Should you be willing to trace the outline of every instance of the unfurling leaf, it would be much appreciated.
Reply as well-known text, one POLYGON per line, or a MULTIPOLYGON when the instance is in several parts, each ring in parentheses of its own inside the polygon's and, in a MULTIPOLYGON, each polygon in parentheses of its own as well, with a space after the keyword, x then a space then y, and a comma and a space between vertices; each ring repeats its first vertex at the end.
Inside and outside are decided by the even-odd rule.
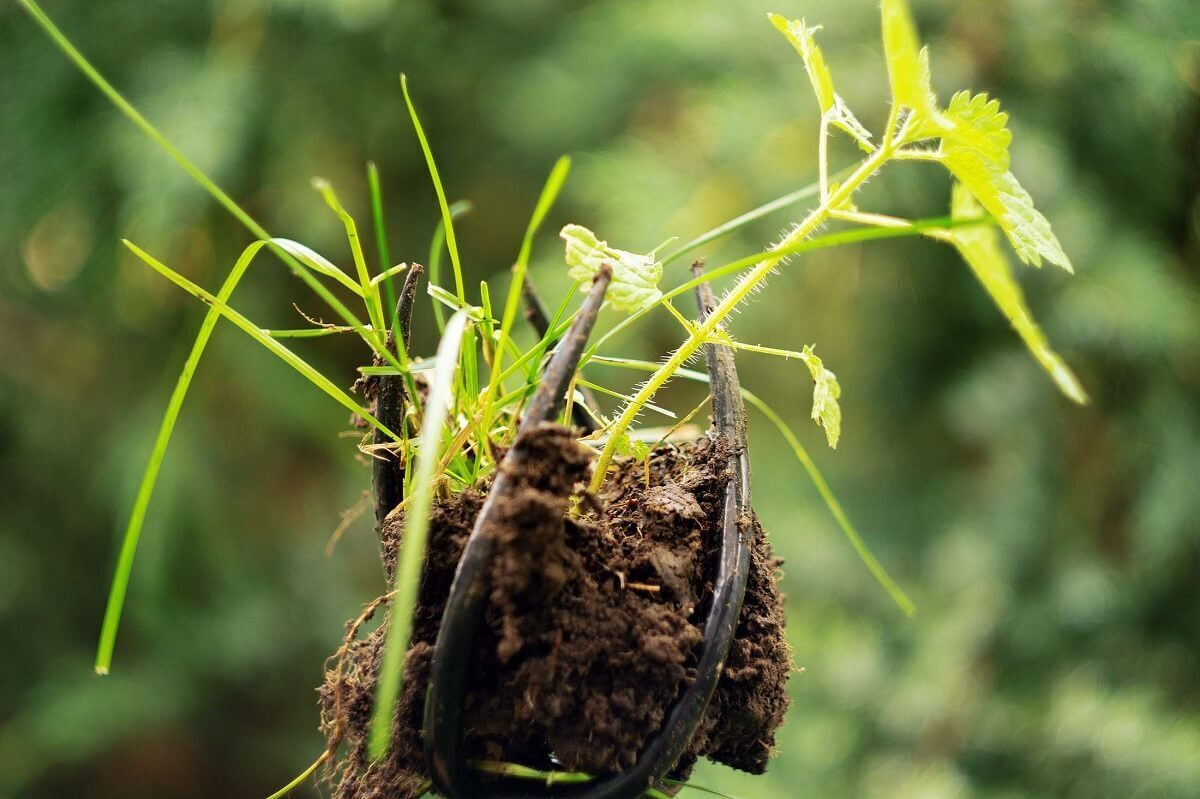
POLYGON ((841 129, 858 141, 860 145, 869 150, 871 134, 857 119, 842 98, 835 92, 831 75, 820 49, 815 42, 815 34, 821 27, 808 27, 803 20, 789 20, 777 14, 768 14, 769 20, 786 36, 803 60, 822 113, 830 124, 841 129))
MULTIPOLYGON (((950 241, 961 254, 990 295, 1024 341, 1029 350, 1054 380, 1064 394, 1077 403, 1086 404, 1088 398, 1074 373, 1050 347, 1044 334, 1032 318, 1019 285, 1016 281, 1009 263, 1000 249, 995 227, 981 224, 958 227, 939 233, 938 237, 950 241)), ((966 187, 956 181, 952 196, 952 218, 957 219, 979 218, 982 214, 982 208, 966 187)))
POLYGON ((1051 230, 1048 220, 1034 208, 1032 199, 1009 170, 1008 148, 1012 138, 1007 126, 1008 115, 1000 110, 998 101, 989 99, 986 94, 973 95, 966 91, 955 94, 942 117, 949 127, 942 135, 942 162, 998 222, 1021 260, 1038 267, 1044 259, 1073 272, 1069 259, 1051 230))
POLYGON ((591 230, 576 224, 567 224, 559 233, 565 244, 565 261, 568 266, 570 277, 583 283, 589 283, 595 278, 603 264, 608 264, 613 270, 612 279, 606 296, 616 310, 635 311, 651 305, 661 297, 661 291, 656 287, 662 276, 662 266, 651 254, 641 255, 617 249, 598 239, 591 230))
POLYGON ((833 372, 825 368, 822 361, 813 351, 812 346, 806 345, 800 355, 807 366, 814 381, 812 417, 824 429, 829 446, 835 449, 840 436, 841 412, 838 402, 840 395, 840 386, 833 372))
POLYGON ((927 53, 920 48, 915 25, 906 0, 881 0, 883 41, 893 99, 897 105, 911 109, 921 120, 937 118, 937 103, 931 87, 927 53))
POLYGON ((821 26, 808 27, 803 20, 789 20, 777 14, 772 13, 767 15, 775 27, 782 32, 802 57, 822 113, 827 112, 835 106, 835 94, 831 76, 822 54, 815 41, 814 35, 821 26))

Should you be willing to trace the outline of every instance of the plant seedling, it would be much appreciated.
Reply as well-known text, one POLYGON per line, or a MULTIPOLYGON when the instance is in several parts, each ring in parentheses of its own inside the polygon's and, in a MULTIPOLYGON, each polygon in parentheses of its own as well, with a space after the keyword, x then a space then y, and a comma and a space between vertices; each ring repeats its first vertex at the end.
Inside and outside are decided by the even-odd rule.
POLYGON ((868 550, 792 429, 764 400, 741 386, 733 362, 737 350, 799 360, 813 378, 812 417, 835 448, 842 432, 838 379, 809 345, 798 351, 737 341, 728 327, 730 316, 776 270, 800 255, 835 246, 921 235, 954 246, 1060 390, 1075 403, 1088 401, 1078 381, 1033 321, 1000 244, 1001 233, 1023 263, 1073 268, 1048 223, 1009 169, 1007 114, 987 94, 956 93, 943 108, 930 88, 929 64, 905 0, 882 0, 882 30, 892 102, 878 137, 860 122, 836 91, 815 34, 803 20, 769 17, 804 62, 820 110, 816 183, 759 206, 661 255, 620 250, 578 223, 560 229, 568 274, 587 295, 577 307, 571 290, 550 315, 526 277, 533 247, 571 167, 565 156, 556 163, 532 212, 497 319, 488 282, 469 298, 454 223, 468 205, 450 202, 405 78, 400 87, 441 210, 425 267, 391 263, 378 170, 367 165, 378 264, 372 271, 354 221, 326 180, 312 184, 345 228, 352 270, 296 241, 271 236, 113 88, 32 0, 18 0, 52 40, 115 105, 247 228, 253 237, 215 294, 192 282, 129 241, 124 244, 143 262, 209 307, 162 420, 121 546, 97 649, 96 672, 108 673, 145 513, 190 383, 218 320, 227 320, 363 421, 361 450, 371 457, 374 506, 389 589, 356 620, 321 693, 328 749, 280 797, 328 762, 343 798, 369 791, 415 797, 435 789, 450 797, 574 796, 590 799, 663 795, 679 786, 677 764, 710 754, 752 772, 765 768, 787 701, 784 685, 790 667, 768 545, 751 509, 744 403, 749 403, 779 428, 855 549, 904 612, 916 612, 911 602, 868 550), (233 292, 263 249, 273 253, 334 311, 341 323, 288 330, 262 329, 232 307, 233 292), (897 160, 941 164, 954 179, 947 217, 912 219, 864 211, 855 204, 860 188, 897 160), (810 199, 818 203, 770 247, 662 288, 666 267, 723 236, 810 199), (348 395, 283 341, 353 334, 366 345, 360 398, 348 395), (613 336, 661 308, 682 328, 683 342, 659 364, 602 352, 613 336), (682 416, 653 404, 658 390, 676 376, 709 383, 714 433, 680 443, 677 435, 700 409, 682 416), (412 355, 411 327, 422 275, 441 337, 435 356, 412 355), (603 385, 583 372, 600 365, 649 372, 648 379, 629 392, 603 385), (864 153, 860 163, 833 172, 827 160, 829 136, 848 135, 864 153), (604 307, 628 314, 590 346, 589 333, 604 307), (538 339, 523 349, 512 336, 521 305, 538 339), (354 638, 367 617, 386 604, 387 620, 363 641, 354 638), (646 409, 677 419, 667 431, 637 425, 646 409), (754 650, 755 701, 735 674, 747 672, 744 650, 754 650), (693 291, 701 309, 693 321, 673 303, 693 291), (713 295, 711 281, 733 274, 738 279, 723 297, 713 295), (609 418, 595 395, 616 395, 624 404, 609 418), (454 286, 442 286, 442 252, 448 254, 454 286), (739 623, 752 604, 758 631, 739 623), (686 368, 703 351, 707 372, 686 368), (347 294, 363 305, 358 313, 339 298, 347 294), (479 756, 497 749, 513 761, 479 756), (831 222, 847 228, 817 236, 831 222))

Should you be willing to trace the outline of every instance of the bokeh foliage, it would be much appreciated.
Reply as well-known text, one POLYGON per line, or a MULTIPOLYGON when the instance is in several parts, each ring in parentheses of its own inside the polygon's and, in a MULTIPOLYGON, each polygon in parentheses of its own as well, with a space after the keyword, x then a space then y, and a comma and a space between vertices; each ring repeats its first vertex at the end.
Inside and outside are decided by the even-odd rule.
MULTIPOLYGON (((1200 781, 1200 163, 1200 18, 1192 0, 916 0, 940 93, 967 86, 999 96, 1013 116, 1013 167, 1055 226, 1079 274, 1020 271, 1033 310, 1094 399, 1084 410, 1063 401, 953 254, 930 242, 902 241, 816 254, 786 268, 733 326, 739 338, 797 348, 814 341, 843 384, 844 436, 835 454, 805 422, 810 385, 804 368, 742 355, 743 381, 795 421, 874 549, 913 594, 922 613, 905 621, 862 569, 769 425, 751 417, 756 506, 785 563, 796 700, 773 768, 761 779, 703 767, 697 781, 741 796, 904 797, 1189 797, 1200 781)), ((89 665, 115 546, 163 404, 203 310, 120 251, 119 237, 135 239, 193 279, 212 287, 247 242, 246 235, 99 97, 11 3, 0 7, 0 641, 0 796, 264 796, 319 752, 313 687, 347 620, 384 585, 365 517, 327 558, 326 539, 367 484, 343 412, 228 328, 221 328, 186 406, 150 516, 112 676, 95 679, 89 665)), ((637 2, 298 0, 161 3, 58 1, 46 8, 120 88, 271 230, 348 261, 338 224, 307 184, 325 175, 365 222, 364 160, 380 163, 395 258, 423 261, 437 213, 395 79, 407 71, 451 194, 476 205, 460 229, 466 266, 475 281, 507 270, 545 172, 562 151, 577 159, 555 222, 580 221, 620 246, 644 252, 672 234, 687 237, 814 178, 817 116, 799 60, 764 19, 767 9, 823 24, 822 45, 847 99, 861 114, 887 106, 875 3, 637 2)), ((320 313, 298 283, 264 258, 236 305, 265 325, 296 326, 291 302, 320 313)), ((903 165, 868 189, 880 210, 944 213, 949 182, 935 170, 903 165)), ((667 317, 619 342, 625 355, 656 358, 679 339, 667 317)), ((328 340, 304 352, 348 384, 362 352, 328 340)), ((791 218, 778 217, 707 253, 714 263, 757 249, 791 218)), ((532 277, 548 296, 565 286, 550 234, 538 248, 532 277)), ((701 397, 682 383, 659 399, 687 410, 701 397)), ((594 378, 623 390, 635 378, 597 366, 594 378)), ((416 350, 432 350, 433 320, 419 320, 416 350)))

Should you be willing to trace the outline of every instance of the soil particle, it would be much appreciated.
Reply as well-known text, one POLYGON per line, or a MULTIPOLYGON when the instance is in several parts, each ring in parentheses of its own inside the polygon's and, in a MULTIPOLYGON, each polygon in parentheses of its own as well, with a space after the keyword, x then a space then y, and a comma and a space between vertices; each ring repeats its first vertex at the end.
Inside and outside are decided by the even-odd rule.
MULTIPOLYGON (((608 774, 630 766, 692 674, 720 531, 728 452, 708 439, 651 453, 648 484, 642 462, 622 464, 609 480, 601 514, 575 517, 570 512, 573 495, 587 475, 591 457, 566 428, 546 424, 527 434, 522 446, 532 455, 513 467, 514 491, 485 532, 498 540, 485 625, 480 636, 464 711, 469 756, 539 767, 608 774)), ((386 621, 363 640, 352 640, 332 658, 321 690, 322 728, 331 743, 342 747, 329 775, 339 799, 395 799, 417 795, 427 781, 420 730, 432 649, 455 566, 485 497, 469 490, 436 505, 431 521, 429 549, 389 755, 374 765, 366 757, 366 737, 386 621)), ((746 527, 753 537, 752 570, 737 633, 720 681, 698 731, 676 772, 683 777, 700 755, 755 774, 765 770, 787 704, 786 681, 792 666, 783 634, 783 603, 775 582, 776 561, 755 518, 746 527)), ((385 559, 393 559, 404 520, 392 513, 384 527, 385 559)))

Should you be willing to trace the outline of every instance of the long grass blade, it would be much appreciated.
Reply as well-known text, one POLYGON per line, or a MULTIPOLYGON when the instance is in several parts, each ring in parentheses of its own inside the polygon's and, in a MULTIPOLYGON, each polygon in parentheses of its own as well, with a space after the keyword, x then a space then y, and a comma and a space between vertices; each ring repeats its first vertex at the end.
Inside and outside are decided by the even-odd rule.
MULTIPOLYGON (((373 225, 376 237, 376 244, 379 263, 379 274, 371 281, 374 282, 383 281, 385 303, 388 311, 395 312, 397 298, 390 271, 392 267, 384 217, 382 193, 377 165, 371 160, 367 165, 368 184, 371 203, 373 225)), ((399 336, 398 331, 392 330, 395 336, 399 336)), ((396 319, 391 320, 394 327, 396 319)))
POLYGON ((258 342, 339 403, 373 427, 382 431, 394 441, 401 441, 400 436, 389 429, 329 379, 295 353, 274 339, 244 316, 230 307, 226 303, 156 259, 127 240, 123 240, 123 244, 149 266, 190 294, 215 308, 219 313, 252 338, 258 342))
POLYGON ((399 366, 389 351, 379 343, 349 309, 286 249, 275 242, 269 232, 243 209, 205 173, 189 159, 112 86, 70 41, 45 13, 35 0, 17 0, 56 45, 113 104, 124 115, 258 239, 268 241, 268 247, 315 293, 347 324, 351 325, 377 354, 390 364, 399 366))
POLYGON ((522 289, 527 275, 533 240, 559 193, 569 173, 571 162, 567 156, 561 156, 555 164, 542 190, 526 229, 518 255, 512 270, 512 281, 507 295, 499 332, 496 357, 491 370, 486 395, 483 418, 485 428, 490 427, 492 401, 498 392, 502 367, 502 355, 510 338, 518 307, 521 303, 522 289))
MULTIPOLYGON (((440 280, 442 257, 446 244, 446 226, 443 219, 439 217, 431 241, 428 262, 429 284, 440 287, 440 280)), ((450 204, 449 213, 452 221, 473 209, 469 200, 460 200, 450 204)), ((445 316, 443 308, 435 303, 433 309, 439 333, 445 332, 445 316)))
POLYGON ((316 177, 311 183, 342 223, 350 246, 361 290, 360 295, 364 300, 372 326, 379 341, 380 346, 384 346, 383 332, 387 329, 383 312, 382 302, 377 287, 372 281, 366 262, 355 220, 344 208, 332 186, 328 181, 316 177))
POLYGON ((430 381, 423 423, 420 431, 401 547, 395 577, 395 595, 393 599, 387 636, 377 687, 368 744, 370 757, 374 760, 382 756, 387 748, 396 702, 399 695, 426 546, 440 444, 453 393, 460 352, 469 320, 465 313, 457 312, 449 320, 437 350, 437 366, 430 381))
POLYGON ((402 74, 400 78, 402 93, 423 153, 438 200, 442 216, 447 247, 450 255, 455 278, 456 294, 461 302, 466 302, 464 283, 452 216, 443 185, 426 135, 408 90, 406 75, 402 74))

